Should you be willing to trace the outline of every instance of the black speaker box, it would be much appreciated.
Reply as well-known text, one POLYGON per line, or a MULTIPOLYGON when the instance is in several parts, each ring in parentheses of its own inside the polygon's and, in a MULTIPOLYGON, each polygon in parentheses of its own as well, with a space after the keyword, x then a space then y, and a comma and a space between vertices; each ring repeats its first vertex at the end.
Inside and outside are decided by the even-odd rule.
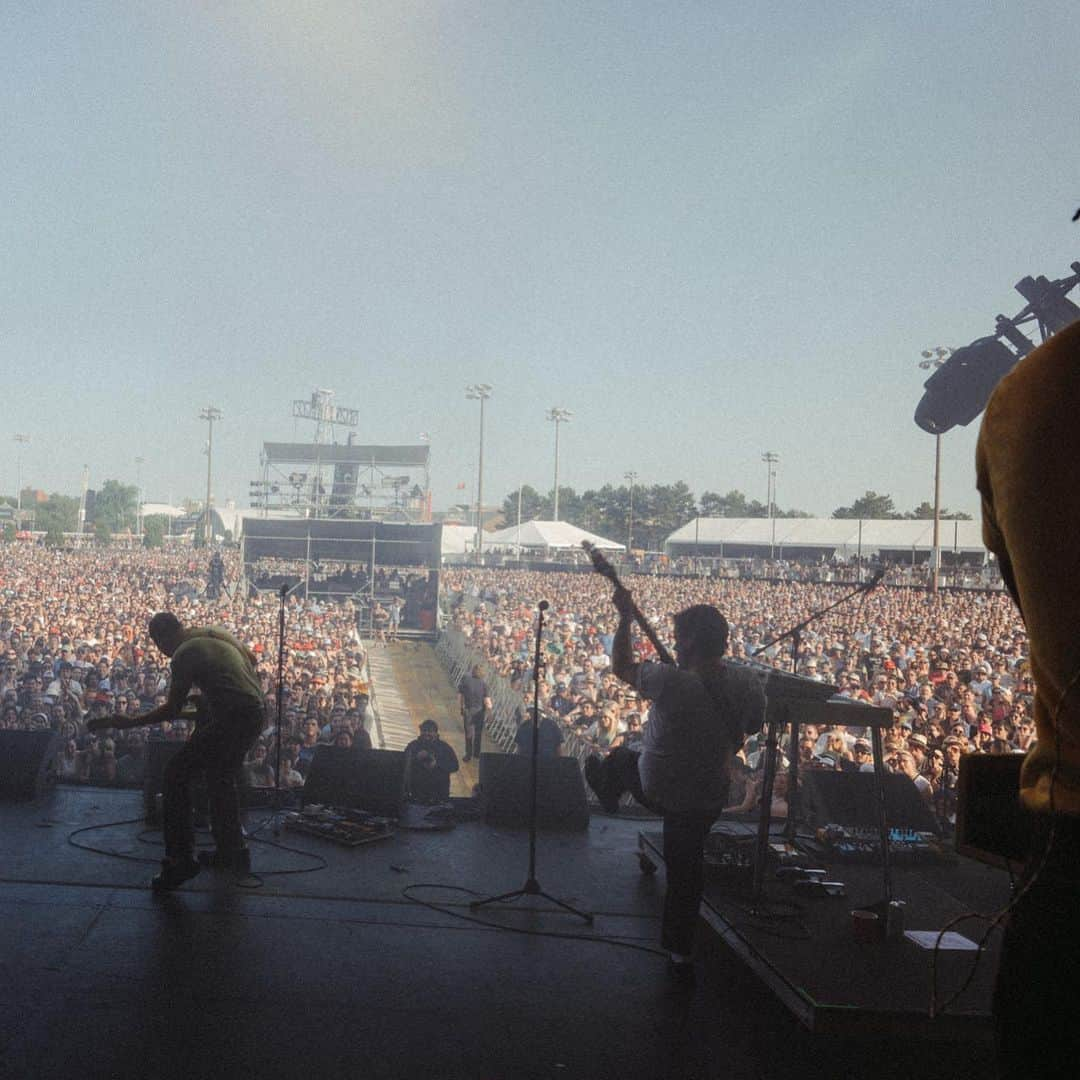
POLYGON ((319 744, 309 767, 302 793, 302 802, 365 810, 379 815, 394 817, 399 816, 404 800, 405 756, 403 751, 379 750, 360 750, 319 744))
POLYGON ((1019 799, 1020 771, 1025 758, 1024 754, 1008 754, 998 755, 971 754, 961 756, 957 790, 956 848, 959 853, 998 867, 1007 867, 1012 863, 1022 863, 1026 860, 1034 827, 1033 815, 1022 806, 1019 799))
POLYGON ((33 800, 43 793, 45 787, 56 779, 56 762, 60 747, 60 740, 53 731, 29 731, 1 730, 0 735, 0 798, 7 800, 33 800))
MULTIPOLYGON (((479 762, 479 783, 485 803, 485 820, 490 824, 528 828, 531 808, 531 756, 482 753, 479 762)), ((548 830, 583 831, 588 828, 589 815, 583 778, 576 758, 541 758, 537 763, 537 826, 548 830)))
MULTIPOLYGON (((803 813, 808 824, 815 826, 832 824, 871 829, 877 829, 879 822, 877 779, 875 773, 808 769, 800 772, 800 794, 803 813)), ((888 773, 884 778, 887 823, 889 827, 911 828, 920 831, 939 833, 937 819, 910 778, 903 775, 888 773)))

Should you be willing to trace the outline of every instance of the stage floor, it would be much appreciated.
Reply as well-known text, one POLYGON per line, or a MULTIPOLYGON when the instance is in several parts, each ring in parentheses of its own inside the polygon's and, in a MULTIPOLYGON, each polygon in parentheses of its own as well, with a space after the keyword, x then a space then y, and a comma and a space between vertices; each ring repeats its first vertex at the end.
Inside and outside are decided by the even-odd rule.
MULTIPOLYGON (((907 938, 861 944, 854 939, 851 911, 876 905, 886 896, 882 867, 878 864, 845 862, 820 853, 800 859, 801 864, 826 870, 825 880, 843 884, 843 895, 808 894, 777 875, 772 861, 758 899, 750 885, 734 885, 711 878, 706 885, 703 919, 809 1030, 840 1035, 852 1029, 930 1039, 986 1040, 991 1037, 990 1013, 1001 931, 990 931, 983 952, 943 949, 935 953, 907 938), (938 1016, 931 1021, 932 983, 938 1016), (955 1001, 941 1013, 941 1006, 955 994, 955 1001)), ((891 872, 893 898, 902 901, 905 930, 935 933, 947 928, 976 944, 990 925, 984 919, 955 920, 972 912, 997 913, 1009 902, 1009 881, 1006 873, 962 857, 946 861, 893 864, 891 872)), ((644 828, 638 840, 645 859, 661 864, 662 836, 656 828, 644 828)), ((756 834, 756 823, 723 821, 717 828, 739 839, 756 834)), ((775 842, 782 841, 780 825, 773 828, 775 842)))
MULTIPOLYGON (((538 1077, 686 1078, 985 1077, 993 1073, 986 1046, 934 1045, 910 1037, 864 1039, 858 1029, 822 1038, 806 1031, 736 955, 716 939, 706 942, 699 986, 688 993, 669 984, 664 959, 655 952, 663 877, 642 875, 636 853, 640 822, 595 816, 587 833, 539 835, 536 876, 544 890, 596 916, 592 927, 531 897, 468 922, 468 900, 520 888, 528 875, 528 833, 467 822, 447 832, 401 832, 389 839, 351 850, 305 835, 283 831, 279 841, 303 855, 253 843, 254 880, 204 874, 175 893, 155 898, 145 886, 160 852, 157 834, 136 823, 107 827, 140 816, 140 793, 60 787, 39 804, 0 804, 0 1075, 6 1077, 322 1077, 529 1078, 538 1077), (74 840, 127 856, 126 860, 75 848, 70 834, 87 826, 74 840)), ((249 829, 266 817, 252 810, 249 829)))

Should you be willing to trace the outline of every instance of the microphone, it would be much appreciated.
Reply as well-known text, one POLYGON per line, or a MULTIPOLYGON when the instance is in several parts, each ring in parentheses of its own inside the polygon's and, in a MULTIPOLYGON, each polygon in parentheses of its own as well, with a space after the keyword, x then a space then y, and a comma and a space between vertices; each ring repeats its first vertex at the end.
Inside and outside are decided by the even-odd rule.
POLYGON ((289 590, 287 583, 282 583, 279 590, 279 595, 283 600, 287 595, 289 590))
POLYGON ((542 612, 547 610, 551 606, 547 600, 541 600, 538 605, 539 610, 542 612))
POLYGON ((885 575, 885 570, 883 568, 877 572, 865 583, 864 588, 870 590, 876 587, 883 579, 885 575))

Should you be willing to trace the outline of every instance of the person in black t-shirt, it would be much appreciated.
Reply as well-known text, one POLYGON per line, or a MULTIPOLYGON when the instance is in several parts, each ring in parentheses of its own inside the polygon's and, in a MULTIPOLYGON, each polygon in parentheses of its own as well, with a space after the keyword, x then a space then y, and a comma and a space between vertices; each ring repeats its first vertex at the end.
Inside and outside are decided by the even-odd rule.
POLYGON ((416 802, 429 804, 445 802, 449 799, 450 776, 459 769, 458 759, 452 747, 440 739, 437 722, 429 718, 420 723, 420 736, 408 744, 405 751, 406 791, 409 798, 416 802))
POLYGON ((483 669, 481 665, 475 665, 470 674, 462 678, 458 688, 459 694, 459 704, 465 735, 465 752, 463 760, 467 763, 473 757, 480 758, 482 735, 484 723, 492 708, 492 702, 489 689, 483 679, 483 669))
MULTIPOLYGON (((563 755, 563 734, 556 722, 551 717, 541 713, 538 734, 537 756, 544 759, 563 755)), ((533 751, 533 732, 532 709, 529 709, 530 716, 521 723, 515 735, 516 753, 524 755, 531 755, 533 751)))

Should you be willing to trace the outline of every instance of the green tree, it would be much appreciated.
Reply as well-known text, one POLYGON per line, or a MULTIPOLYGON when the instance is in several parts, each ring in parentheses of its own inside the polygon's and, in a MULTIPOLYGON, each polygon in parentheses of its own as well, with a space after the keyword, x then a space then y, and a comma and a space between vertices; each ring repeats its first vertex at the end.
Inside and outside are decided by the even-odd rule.
POLYGON ((11 542, 15 540, 16 534, 16 529, 13 522, 6 522, 3 527, 3 540, 6 542, 11 542))
MULTIPOLYGON (((904 516, 909 519, 920 520, 932 520, 934 515, 933 506, 929 501, 923 501, 914 510, 904 516)), ((942 507, 939 516, 941 520, 972 520, 971 515, 961 511, 951 511, 942 507)))
POLYGON ((54 525, 47 530, 44 540, 45 546, 51 548, 61 548, 65 546, 66 540, 63 532, 54 525))
POLYGON ((143 525, 143 546, 149 548, 160 548, 164 545, 165 529, 165 518, 160 515, 154 515, 145 519, 143 525))
POLYGON ((861 498, 855 500, 851 506, 837 508, 833 513, 833 518, 850 519, 897 519, 903 516, 896 511, 891 496, 877 493, 868 489, 861 498))
POLYGON ((37 528, 46 532, 69 533, 78 530, 78 515, 80 500, 75 497, 52 493, 44 503, 37 504, 35 516, 37 528))
POLYGON ((94 528, 94 543, 100 546, 106 546, 112 541, 112 531, 105 521, 98 521, 94 528))
MULTIPOLYGON (((521 519, 523 523, 541 518, 546 499, 530 485, 526 484, 520 488, 521 498, 521 519)), ((500 508, 504 522, 507 526, 516 525, 518 516, 518 491, 514 490, 505 497, 500 508)))
POLYGON ((768 507, 757 500, 749 500, 743 492, 734 489, 722 495, 712 492, 704 492, 699 502, 701 516, 713 517, 758 518, 768 516, 768 507))
POLYGON ((95 522, 105 523, 113 532, 134 528, 136 523, 138 490, 134 485, 125 485, 116 480, 106 480, 97 493, 95 507, 95 522))

